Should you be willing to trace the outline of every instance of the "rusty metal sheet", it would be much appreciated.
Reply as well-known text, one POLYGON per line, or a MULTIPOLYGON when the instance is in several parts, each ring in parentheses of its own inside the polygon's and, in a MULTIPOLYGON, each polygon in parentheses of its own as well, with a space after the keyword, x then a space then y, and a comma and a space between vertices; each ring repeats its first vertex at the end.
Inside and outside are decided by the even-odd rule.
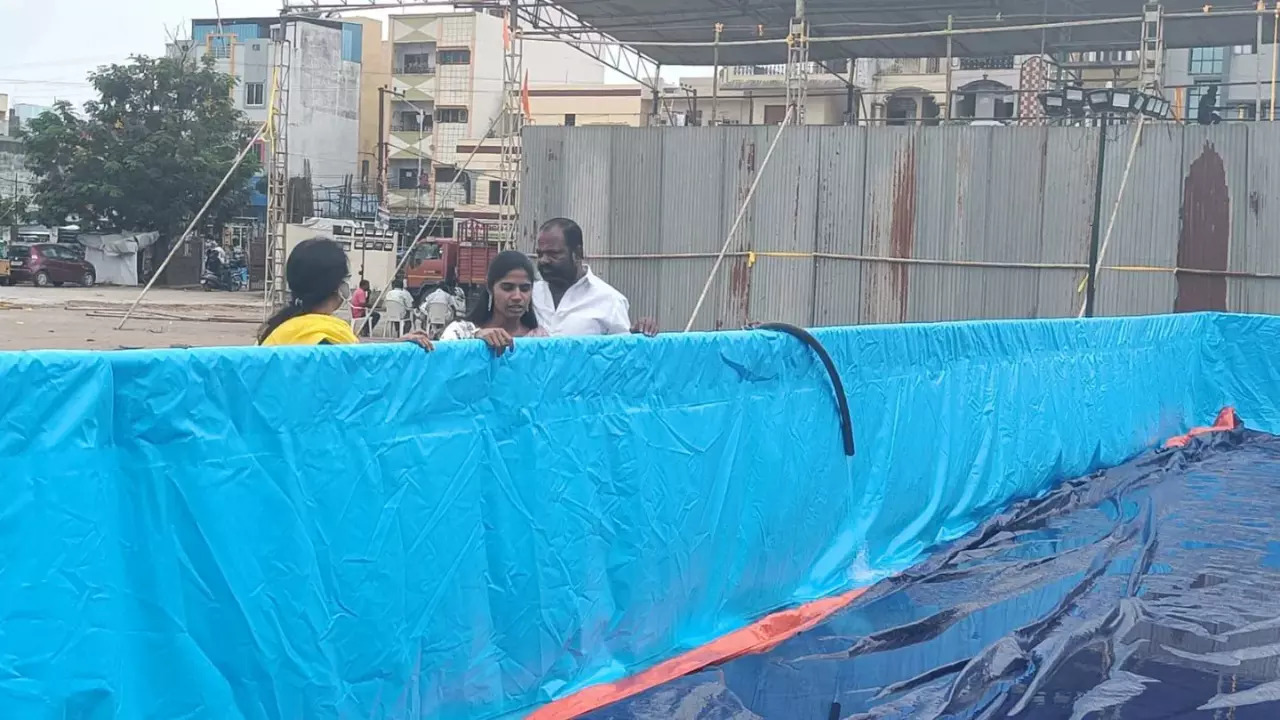
MULTIPOLYGON (((1280 123, 1262 122, 1250 124, 1247 151, 1247 193, 1242 202, 1236 198, 1236 205, 1243 205, 1243 243, 1238 232, 1233 232, 1230 258, 1230 270, 1280 275, 1280 243, 1276 240, 1280 224, 1280 123)), ((1228 309, 1239 312, 1280 313, 1280 279, 1228 279, 1228 309)), ((1233 218, 1241 218, 1238 212, 1233 218)))
POLYGON ((816 227, 818 200, 818 183, 822 139, 848 129, 840 127, 795 126, 784 129, 768 165, 760 171, 760 185, 753 199, 753 220, 748 249, 756 254, 755 263, 746 269, 750 276, 749 318, 754 321, 780 321, 804 326, 811 324, 813 319, 816 227))
MULTIPOLYGON (((660 243, 654 228, 662 227, 663 205, 663 186, 668 180, 664 172, 664 138, 668 137, 661 128, 627 128, 612 132, 608 192, 610 198, 607 235, 601 251, 611 256, 651 255, 660 252, 660 243)), ((657 259, 614 259, 600 265, 599 275, 630 299, 632 320, 642 316, 656 317, 662 292, 662 276, 661 261, 657 259)))
MULTIPOLYGON (((1041 185, 1043 194, 1039 201, 1041 218, 1038 249, 1039 261, 1044 263, 1088 265, 1090 251, 1098 166, 1097 130, 1093 128, 1065 127, 1045 128, 1045 159, 1041 185)), ((1046 270, 1040 274, 1035 303, 1034 317, 1075 317, 1086 297, 1077 291, 1086 271, 1046 270)))
MULTIPOLYGON (((865 186, 867 129, 850 127, 823 134, 818 173, 816 235, 816 251, 821 254, 855 256, 862 253, 866 197, 865 186)), ((813 324, 818 326, 853 325, 863 321, 863 280, 866 263, 856 260, 819 258, 815 264, 815 279, 813 324)))
MULTIPOLYGON (((662 204, 661 219, 657 227, 647 222, 644 227, 652 234, 656 253, 668 255, 703 254, 702 258, 673 258, 646 260, 660 271, 657 319, 663 328, 683 329, 713 265, 710 256, 719 251, 728 228, 722 221, 724 199, 723 134, 718 128, 682 128, 675 132, 664 132, 662 204)), ((713 285, 695 329, 715 328, 719 309, 726 306, 729 286, 728 273, 722 268, 713 285)))
MULTIPOLYGON (((1211 127, 1189 126, 1183 132, 1182 207, 1176 258, 1178 268, 1226 272, 1233 245, 1238 253, 1244 249, 1248 206, 1248 172, 1249 126, 1227 124, 1211 127)), ((1174 312, 1227 311, 1227 280, 1225 276, 1187 273, 1180 273, 1175 276, 1174 312)))
MULTIPOLYGON (((1169 124, 1146 124, 1137 148, 1110 242, 1102 266, 1157 267, 1172 268, 1176 260, 1176 239, 1179 234, 1182 179, 1182 157, 1184 126, 1169 124)), ((1175 289, 1172 274, 1167 272, 1109 271, 1103 269, 1097 283, 1097 314, 1102 315, 1131 315, 1172 312, 1175 289)), ((1104 167, 1103 199, 1101 226, 1104 233, 1117 197, 1137 126, 1109 128, 1104 167)))
MULTIPOLYGON (((923 129, 912 127, 885 127, 869 132, 866 144, 864 235, 862 255, 891 258, 914 258, 917 214, 917 149, 923 129)), ((911 291, 909 269, 905 264, 866 263, 862 270, 862 321, 868 323, 905 322, 908 318, 908 301, 911 291)))

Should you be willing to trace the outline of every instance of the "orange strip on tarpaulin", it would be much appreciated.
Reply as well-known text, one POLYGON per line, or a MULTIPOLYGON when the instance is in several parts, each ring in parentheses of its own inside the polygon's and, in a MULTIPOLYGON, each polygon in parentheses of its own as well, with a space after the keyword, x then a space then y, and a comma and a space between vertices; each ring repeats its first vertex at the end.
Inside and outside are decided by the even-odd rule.
POLYGON ((1195 428, 1186 434, 1172 438, 1165 442, 1163 448, 1168 449, 1186 447, 1193 438, 1210 433, 1231 431, 1239 427, 1243 424, 1233 407, 1225 407, 1220 412, 1212 426, 1195 428))
POLYGON ((749 625, 639 673, 614 682, 592 686, 541 707, 528 716, 529 720, 568 720, 638 694, 662 684, 716 664, 754 653, 768 652, 789 638, 811 629, 846 607, 866 592, 867 588, 860 588, 843 594, 810 602, 798 607, 773 613, 749 625))
MULTIPOLYGON (((569 696, 540 707, 528 716, 529 720, 568 720, 636 695, 709 666, 728 661, 745 655, 770 651, 789 638, 811 629, 846 607, 866 592, 866 587, 839 595, 810 602, 795 608, 771 614, 745 627, 639 673, 614 682, 591 686, 569 696)), ((1228 406, 1220 411, 1213 425, 1193 429, 1184 435, 1171 438, 1162 446, 1167 449, 1185 447, 1193 438, 1210 433, 1234 430, 1243 425, 1234 409, 1228 406)))

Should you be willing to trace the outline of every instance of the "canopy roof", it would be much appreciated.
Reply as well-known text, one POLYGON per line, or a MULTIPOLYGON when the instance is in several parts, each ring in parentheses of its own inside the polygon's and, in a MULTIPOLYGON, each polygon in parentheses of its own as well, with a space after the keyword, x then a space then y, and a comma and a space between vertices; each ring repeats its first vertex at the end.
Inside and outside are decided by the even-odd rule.
MULTIPOLYGON (((873 37, 893 34, 946 31, 948 15, 954 17, 953 53, 957 58, 1039 53, 1042 49, 1057 50, 1137 49, 1140 36, 1141 0, 889 0, 807 0, 806 14, 811 26, 811 58, 824 61, 855 57, 940 57, 946 55, 946 39, 940 34, 924 37, 873 37), (1096 23, 1125 18, 1130 22, 1044 29, 1032 26, 1050 22, 1096 23), (976 33, 977 28, 1024 27, 1020 30, 976 33), (822 38, 847 38, 827 42, 822 38)), ((793 0, 558 0, 554 3, 575 15, 586 25, 630 45, 664 65, 713 65, 714 24, 724 23, 719 59, 722 65, 783 63, 786 54, 778 41, 786 36, 788 23, 796 8, 793 0), (763 44, 732 44, 763 39, 774 41, 763 44), (703 43, 707 45, 671 45, 665 43, 703 43)), ((1232 5, 1215 6, 1204 14, 1205 0, 1166 0, 1165 42, 1168 47, 1220 46, 1253 43, 1257 17, 1253 3, 1231 0, 1232 5)))

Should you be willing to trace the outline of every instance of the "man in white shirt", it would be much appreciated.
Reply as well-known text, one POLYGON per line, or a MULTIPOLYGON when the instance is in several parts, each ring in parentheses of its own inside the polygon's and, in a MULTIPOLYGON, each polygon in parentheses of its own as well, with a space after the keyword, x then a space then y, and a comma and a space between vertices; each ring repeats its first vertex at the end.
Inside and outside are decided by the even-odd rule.
POLYGON ((420 308, 420 312, 428 335, 433 339, 438 339, 440 333, 447 325, 455 320, 463 313, 459 311, 457 297, 442 284, 429 294, 424 300, 420 308))
POLYGON ((533 304, 539 325, 551 336, 609 335, 643 331, 650 335, 656 334, 656 325, 647 320, 634 327, 629 320, 629 302, 624 295, 592 273, 584 261, 582 230, 575 221, 563 218, 548 220, 540 229, 536 244, 538 268, 542 279, 534 284, 533 304))
POLYGON ((393 281, 392 289, 386 292, 384 302, 390 316, 388 320, 399 321, 410 321, 414 303, 412 295, 406 290, 404 280, 397 279, 393 281), (396 307, 396 313, 391 313, 392 307, 396 307))

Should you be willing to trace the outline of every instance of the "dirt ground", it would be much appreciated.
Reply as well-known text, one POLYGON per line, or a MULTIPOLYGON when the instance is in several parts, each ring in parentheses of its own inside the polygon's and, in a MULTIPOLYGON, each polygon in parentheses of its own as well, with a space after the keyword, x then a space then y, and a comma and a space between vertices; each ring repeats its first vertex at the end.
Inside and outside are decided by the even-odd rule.
POLYGON ((0 350, 61 349, 115 350, 125 348, 156 348, 253 344, 255 332, 262 318, 262 295, 260 291, 240 293, 153 289, 138 308, 138 319, 130 319, 123 330, 116 329, 124 312, 139 294, 140 288, 103 287, 87 288, 38 288, 31 286, 0 286, 0 350))

